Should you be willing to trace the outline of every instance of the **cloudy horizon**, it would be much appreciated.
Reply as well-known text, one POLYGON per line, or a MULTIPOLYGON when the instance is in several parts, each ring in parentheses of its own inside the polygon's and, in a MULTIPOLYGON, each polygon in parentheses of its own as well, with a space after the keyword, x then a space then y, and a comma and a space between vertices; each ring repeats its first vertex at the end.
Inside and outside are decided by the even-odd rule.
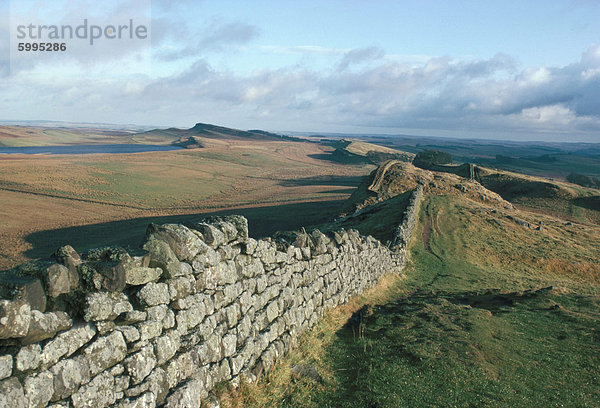
POLYGON ((41 3, 36 1, 0 2, 0 107, 2 120, 26 121, 37 120, 186 127, 202 122, 244 129, 258 128, 276 131, 403 134, 499 139, 600 142, 600 38, 596 21, 600 21, 600 4, 592 1, 568 1, 489 4, 482 2, 380 2, 340 1, 295 3, 283 0, 275 9, 270 2, 206 1, 173 3, 155 0, 106 1, 101 9, 90 1, 41 3), (150 24, 151 35, 147 44, 105 42, 93 47, 80 47, 70 54, 40 56, 33 54, 11 59, 13 26, 18 17, 44 22, 79 21, 84 17, 105 23, 133 19, 150 24))

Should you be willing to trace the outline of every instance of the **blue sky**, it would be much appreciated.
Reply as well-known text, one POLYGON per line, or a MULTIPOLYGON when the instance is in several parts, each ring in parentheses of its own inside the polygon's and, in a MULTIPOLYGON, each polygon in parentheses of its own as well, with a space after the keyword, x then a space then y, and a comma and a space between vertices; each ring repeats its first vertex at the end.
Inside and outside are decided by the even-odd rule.
POLYGON ((600 11, 599 1, 384 1, 179 1, 155 0, 89 1, 0 0, 0 120, 53 120, 189 127, 200 121, 247 129, 256 128, 279 131, 295 131, 409 134, 537 140, 600 141, 600 11), (79 25, 84 18, 101 26, 132 20, 151 27, 151 37, 143 41, 99 41, 93 46, 72 39, 65 54, 16 53, 15 25, 26 22, 79 25))

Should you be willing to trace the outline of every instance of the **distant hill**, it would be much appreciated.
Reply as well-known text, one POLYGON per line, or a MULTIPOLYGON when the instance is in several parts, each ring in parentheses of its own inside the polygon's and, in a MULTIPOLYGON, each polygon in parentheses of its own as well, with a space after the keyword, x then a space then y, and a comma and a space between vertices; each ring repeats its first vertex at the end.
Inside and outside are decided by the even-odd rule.
POLYGON ((87 127, 57 126, 61 123, 50 123, 40 122, 33 126, 0 126, 0 146, 54 146, 85 144, 139 144, 174 145, 186 148, 199 148, 205 145, 206 141, 233 140, 275 141, 279 140, 306 141, 302 139, 281 135, 261 130, 251 130, 247 131, 202 123, 198 123, 190 129, 173 128, 144 130, 119 128, 111 129, 102 124, 97 127, 87 127))
POLYGON ((289 140, 298 141, 302 140, 293 137, 281 135, 261 130, 249 130, 247 131, 203 123, 198 123, 190 129, 168 128, 170 129, 156 129, 136 134, 133 139, 140 143, 165 144, 171 144, 187 148, 195 148, 202 147, 207 139, 214 140, 249 140, 258 141, 262 140, 266 141, 289 140))
POLYGON ((203 123, 198 123, 186 132, 194 133, 203 137, 212 138, 246 139, 259 140, 280 140, 284 139, 289 140, 299 140, 292 137, 280 135, 260 130, 251 130, 247 131, 224 127, 203 123))
POLYGON ((137 143, 150 144, 175 144, 185 137, 186 130, 175 128, 169 128, 167 129, 155 129, 139 133, 132 136, 133 141, 137 143))
POLYGON ((336 148, 332 155, 333 160, 343 163, 369 163, 378 165, 388 160, 397 160, 409 162, 414 158, 415 154, 371 143, 350 139, 341 139, 343 140, 331 142, 331 145, 336 148))
MULTIPOLYGON (((489 168, 494 168, 538 176, 565 179, 571 173, 576 173, 595 178, 600 178, 600 143, 550 142, 539 141, 531 142, 503 140, 470 139, 450 138, 437 138, 425 136, 414 136, 400 135, 396 136, 380 135, 366 135, 359 138, 363 141, 409 152, 417 153, 426 150, 440 150, 451 154, 454 161, 474 163, 489 168)), ((358 136, 352 136, 352 140, 358 138, 358 136)))

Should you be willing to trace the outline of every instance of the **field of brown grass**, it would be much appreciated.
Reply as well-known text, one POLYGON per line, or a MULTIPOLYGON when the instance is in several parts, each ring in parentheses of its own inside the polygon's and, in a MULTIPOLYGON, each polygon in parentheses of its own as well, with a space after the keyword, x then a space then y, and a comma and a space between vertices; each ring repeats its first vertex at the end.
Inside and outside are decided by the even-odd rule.
MULTIPOLYGON (((330 202, 347 198, 373 166, 344 165, 321 159, 330 149, 313 143, 286 141, 258 141, 238 139, 205 139, 203 148, 174 151, 127 154, 59 155, 0 155, 0 270, 27 259, 33 248, 27 237, 38 232, 113 221, 137 218, 200 213, 235 207, 256 207, 307 202, 330 202)), ((300 219, 305 215, 297 214, 293 219, 300 219)), ((47 234, 47 240, 54 240, 47 234)))
POLYGON ((62 145, 85 144, 105 144, 136 143, 137 141, 133 137, 136 133, 132 131, 94 128, 66 128, 60 127, 50 128, 38 126, 0 126, 0 146, 16 147, 25 146, 39 146, 62 145))

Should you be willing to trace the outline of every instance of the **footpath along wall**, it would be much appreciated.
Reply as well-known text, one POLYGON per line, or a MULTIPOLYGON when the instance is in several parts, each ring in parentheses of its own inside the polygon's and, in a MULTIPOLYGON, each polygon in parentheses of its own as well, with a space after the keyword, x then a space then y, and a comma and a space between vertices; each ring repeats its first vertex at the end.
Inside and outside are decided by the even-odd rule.
POLYGON ((248 238, 247 220, 240 216, 212 219, 191 225, 170 224, 149 226, 144 256, 131 256, 122 249, 107 248, 90 251, 83 260, 70 246, 60 248, 55 255, 56 263, 47 266, 20 270, 0 277, 0 388, 0 407, 197 407, 219 381, 251 381, 267 370, 295 344, 298 335, 315 324, 327 309, 337 306, 376 284, 380 277, 389 272, 399 273, 406 256, 405 248, 415 224, 421 193, 419 188, 407 210, 403 227, 399 227, 393 251, 372 237, 364 237, 354 230, 333 232, 327 235, 318 231, 294 233, 285 240, 248 238))

